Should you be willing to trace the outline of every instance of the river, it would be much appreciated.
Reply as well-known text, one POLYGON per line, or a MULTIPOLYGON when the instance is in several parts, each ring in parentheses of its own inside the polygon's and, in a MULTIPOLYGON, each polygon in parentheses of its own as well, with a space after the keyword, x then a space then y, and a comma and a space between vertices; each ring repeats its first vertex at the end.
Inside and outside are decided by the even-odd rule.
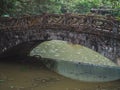
MULTIPOLYGON (((93 82, 86 82, 78 80, 74 80, 63 76, 58 74, 57 73, 50 70, 44 66, 40 60, 41 59, 32 58, 26 57, 28 58, 11 58, 1 59, 0 62, 0 90, 120 90, 120 80, 109 82, 103 82, 99 83, 93 82)), ((108 59, 105 59, 107 63, 103 63, 105 65, 105 64, 110 65, 114 65, 112 66, 116 65, 110 61, 109 63, 108 59)), ((102 63, 99 59, 97 59, 98 61, 96 62, 95 63, 99 62, 102 63)), ((64 57, 63 59, 68 59, 68 57, 64 57)), ((98 54, 96 57, 100 57, 98 54)), ((86 59, 85 62, 88 60, 85 58, 86 59)), ((41 54, 45 55, 44 53, 41 54)), ((93 63, 95 62, 94 61, 92 61, 93 63)), ((53 57, 56 58, 56 56, 53 57)), ((54 53, 53 50, 52 52, 54 53)), ((57 57, 59 56, 58 54, 57 57)), ((47 56, 49 56, 48 54, 47 56)), ((75 58, 74 56, 73 58, 75 58)), ((79 58, 78 56, 77 58, 79 58)), ((93 58, 92 56, 91 58, 93 58)))
MULTIPOLYGON (((0 90, 120 90, 120 82, 119 80, 117 81, 101 83, 93 83, 80 81, 67 78, 60 75, 56 73, 51 71, 45 67, 38 63, 41 63, 39 62, 33 62, 29 61, 30 59, 23 60, 20 59, 16 61, 17 62, 11 60, 11 61, 8 60, 7 62, 3 61, 0 62, 0 90)), ((32 59, 30 60, 34 60, 36 59, 32 59)))

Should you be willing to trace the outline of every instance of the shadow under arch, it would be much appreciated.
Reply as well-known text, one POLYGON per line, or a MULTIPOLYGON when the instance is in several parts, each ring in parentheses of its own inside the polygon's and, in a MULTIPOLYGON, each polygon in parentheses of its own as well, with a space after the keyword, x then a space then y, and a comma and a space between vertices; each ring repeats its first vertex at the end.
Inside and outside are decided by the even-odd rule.
POLYGON ((83 32, 84 33, 75 32, 71 30, 62 29, 64 30, 58 29, 45 29, 35 28, 37 29, 24 30, 20 30, 22 31, 16 30, 12 31, 12 32, 8 30, 9 31, 1 31, 0 34, 0 57, 11 56, 16 56, 21 54, 22 55, 27 55, 30 51, 34 47, 42 42, 52 40, 60 40, 67 41, 74 44, 79 44, 94 50, 95 51, 112 60, 115 62, 116 57, 119 57, 120 55, 120 51, 119 49, 120 45, 120 41, 116 39, 109 37, 99 35, 91 34, 83 32))
MULTIPOLYGON (((100 66, 89 64, 82 63, 70 62, 64 61, 60 61, 60 63, 56 62, 56 60, 51 60, 51 59, 44 63, 47 65, 48 63, 52 66, 50 66, 50 69, 54 69, 54 71, 60 74, 70 78, 77 79, 79 78, 79 80, 88 81, 102 82, 106 81, 110 81, 119 79, 120 77, 119 78, 120 72, 120 68, 116 67, 100 66), (83 69, 83 71, 79 71, 82 69, 83 69), (50 64, 51 62, 52 64, 50 64), (81 78, 82 76, 82 80, 81 78)), ((31 50, 39 44, 46 41, 55 40, 47 37, 50 37, 49 36, 45 37, 42 41, 42 39, 38 40, 33 40, 20 43, 15 46, 14 46, 6 51, 6 52, 3 53, 3 56, 24 56, 28 55, 31 50)), ((62 38, 61 40, 67 41, 66 39, 62 38)), ((69 40, 68 41, 69 43, 69 40)))

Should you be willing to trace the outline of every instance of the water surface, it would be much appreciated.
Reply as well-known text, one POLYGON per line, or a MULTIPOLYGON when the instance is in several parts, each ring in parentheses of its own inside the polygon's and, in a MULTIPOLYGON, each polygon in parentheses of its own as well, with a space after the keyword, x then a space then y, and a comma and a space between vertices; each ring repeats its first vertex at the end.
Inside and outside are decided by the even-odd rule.
POLYGON ((84 81, 95 82, 101 82, 117 80, 120 78, 120 70, 119 66, 107 58, 96 52, 91 49, 88 48, 81 45, 76 44, 72 44, 65 41, 55 40, 50 40, 52 41, 47 41, 42 43, 32 50, 30 54, 32 56, 36 55, 38 56, 42 56, 40 57, 45 58, 44 61, 46 66, 50 69, 60 74, 70 78, 84 81), (51 59, 52 60, 47 60, 47 58, 51 59))
MULTIPOLYGON (((118 79, 118 81, 102 83, 91 83, 85 82, 74 80, 68 78, 62 77, 64 76, 59 75, 56 73, 49 70, 40 64, 40 62, 30 63, 28 58, 27 63, 24 62, 25 60, 19 60, 20 62, 15 62, 13 63, 11 59, 11 62, 5 62, 0 61, 0 90, 120 90, 120 82, 118 79), (22 62, 20 61, 24 61, 22 62)), ((8 60, 10 61, 10 59, 8 60)))
POLYGON ((86 63, 100 65, 116 66, 117 66, 117 65, 107 58, 92 50, 88 48, 81 45, 68 43, 68 42, 57 40, 53 40, 51 41, 47 41, 42 43, 32 50, 30 54, 31 56, 38 55, 44 58, 48 58, 68 61, 73 61, 86 63))
MULTIPOLYGON (((7 61, 0 59, 0 90, 120 90, 120 83, 119 79, 118 81, 102 83, 93 83, 80 81, 67 78, 56 73, 48 69, 44 66, 40 60, 36 59, 24 58, 19 60, 16 58, 14 62, 10 57, 7 61)), ((89 49, 79 45, 75 45, 62 41, 63 42, 54 40, 51 42, 45 42, 41 44, 37 47, 31 52, 31 55, 39 55, 43 57, 49 58, 58 59, 58 58, 63 60, 78 61, 86 63, 88 63, 100 65, 102 64, 103 65, 115 66, 117 65, 108 59, 93 51, 89 49)))

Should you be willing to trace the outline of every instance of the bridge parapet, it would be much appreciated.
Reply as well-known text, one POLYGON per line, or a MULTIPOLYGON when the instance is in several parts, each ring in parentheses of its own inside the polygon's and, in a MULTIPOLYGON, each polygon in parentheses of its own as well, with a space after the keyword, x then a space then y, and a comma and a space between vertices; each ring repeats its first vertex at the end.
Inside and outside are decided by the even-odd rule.
MULTIPOLYGON (((25 16, 17 18, 10 17, 8 18, 0 18, 0 56, 8 51, 10 51, 12 48, 17 46, 18 49, 15 48, 15 53, 18 52, 18 51, 23 53, 23 50, 19 47, 21 47, 24 49, 24 53, 26 54, 28 53, 36 42, 41 41, 39 42, 50 40, 60 40, 69 41, 69 42, 83 45, 94 50, 111 59, 111 60, 115 60, 117 58, 115 57, 120 58, 120 48, 119 50, 120 44, 120 21, 115 19, 111 17, 107 17, 91 15, 81 15, 65 14, 61 15, 55 14, 41 14, 43 15, 31 16, 25 16), (32 42, 34 43, 29 43, 32 42)), ((5 54, 8 55, 8 54, 9 53, 5 54)))
POLYGON ((43 15, 29 16, 25 16, 17 18, 10 17, 6 18, 7 17, 3 18, 0 18, 0 30, 21 30, 28 29, 32 27, 36 27, 36 26, 40 28, 52 28, 52 29, 56 28, 60 28, 73 29, 77 31, 81 31, 83 28, 83 30, 87 28, 94 30, 97 30, 107 32, 118 33, 116 34, 120 33, 120 21, 115 19, 114 18, 110 16, 106 17, 104 16, 88 15, 82 15, 66 14, 61 15, 57 14, 41 14, 43 15))

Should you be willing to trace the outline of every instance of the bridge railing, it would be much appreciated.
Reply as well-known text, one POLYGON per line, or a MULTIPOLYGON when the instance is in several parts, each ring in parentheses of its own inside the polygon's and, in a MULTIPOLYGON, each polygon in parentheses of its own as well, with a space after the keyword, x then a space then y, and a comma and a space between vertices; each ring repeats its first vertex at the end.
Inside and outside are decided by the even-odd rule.
POLYGON ((73 28, 78 31, 83 30, 97 30, 101 31, 108 32, 120 33, 120 21, 115 19, 114 18, 109 16, 109 17, 102 16, 88 15, 83 15, 67 14, 60 15, 58 14, 41 14, 43 15, 29 16, 23 16, 18 18, 10 17, 7 18, 3 17, 5 18, 0 18, 0 30, 19 30, 30 29, 31 27, 46 28, 56 28, 60 29, 64 28, 69 29, 73 29, 73 28))

